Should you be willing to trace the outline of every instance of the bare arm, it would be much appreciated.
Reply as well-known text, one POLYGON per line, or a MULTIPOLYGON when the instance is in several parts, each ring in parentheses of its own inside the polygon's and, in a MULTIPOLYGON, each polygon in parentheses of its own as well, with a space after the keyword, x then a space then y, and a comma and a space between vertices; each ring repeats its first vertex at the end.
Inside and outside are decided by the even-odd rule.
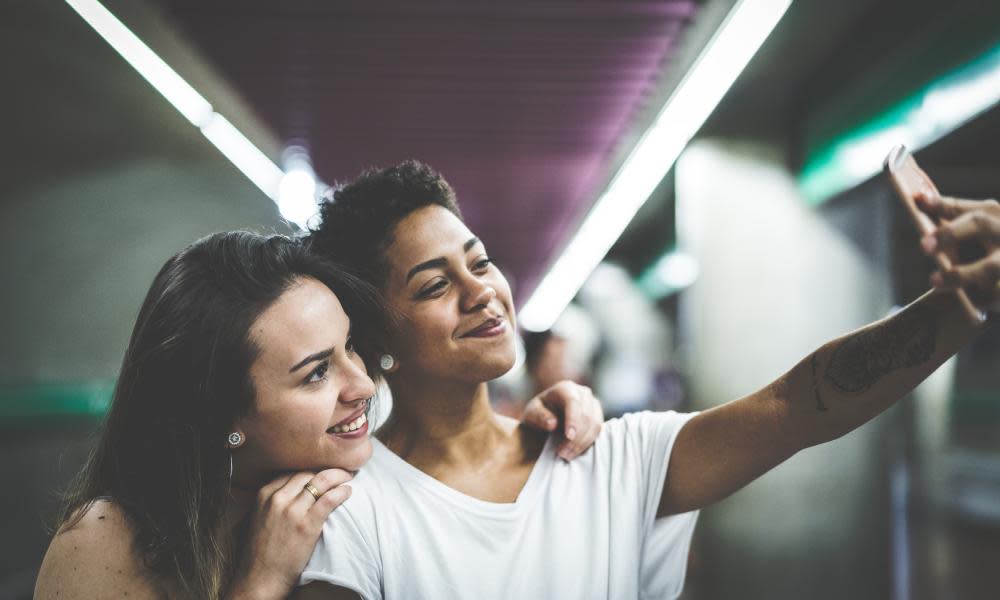
POLYGON ((699 414, 681 429, 671 455, 668 473, 658 511, 658 516, 695 510, 722 499, 805 448, 836 439, 875 417, 919 384, 981 329, 970 323, 953 293, 932 290, 894 315, 823 345, 769 386, 750 395, 699 414))

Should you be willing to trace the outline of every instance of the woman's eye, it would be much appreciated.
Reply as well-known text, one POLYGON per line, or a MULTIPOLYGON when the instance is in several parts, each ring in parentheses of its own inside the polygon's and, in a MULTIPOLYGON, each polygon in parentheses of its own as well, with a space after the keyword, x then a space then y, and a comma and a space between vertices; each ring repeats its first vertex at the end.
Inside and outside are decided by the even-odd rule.
POLYGON ((421 291, 421 297, 428 297, 442 290, 447 284, 444 280, 438 280, 437 282, 421 291))
POLYGON ((486 268, 492 263, 491 259, 487 258, 483 258, 475 263, 474 270, 478 271, 486 268))
POLYGON ((326 379, 329 367, 329 360, 322 362, 315 367, 306 378, 306 383, 315 383, 326 379))

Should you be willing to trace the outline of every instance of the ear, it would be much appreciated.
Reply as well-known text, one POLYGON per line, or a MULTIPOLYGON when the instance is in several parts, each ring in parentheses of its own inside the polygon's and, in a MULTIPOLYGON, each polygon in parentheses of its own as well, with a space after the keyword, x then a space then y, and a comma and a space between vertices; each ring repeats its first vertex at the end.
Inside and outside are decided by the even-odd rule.
POLYGON ((393 355, 387 353, 381 355, 379 359, 379 366, 382 372, 387 373, 393 373, 399 369, 399 363, 393 355))
POLYGON ((240 448, 246 442, 246 435, 241 429, 236 429, 227 435, 226 442, 226 448, 231 449, 229 450, 240 448))

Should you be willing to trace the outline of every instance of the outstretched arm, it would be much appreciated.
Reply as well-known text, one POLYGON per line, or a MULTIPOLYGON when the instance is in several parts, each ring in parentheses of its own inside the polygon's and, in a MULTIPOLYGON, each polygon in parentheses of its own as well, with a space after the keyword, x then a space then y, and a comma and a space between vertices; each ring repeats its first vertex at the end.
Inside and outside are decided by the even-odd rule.
POLYGON ((1000 305, 1000 205, 993 201, 982 202, 923 198, 921 208, 942 220, 942 224, 922 245, 926 253, 965 242, 977 242, 984 248, 984 257, 932 277, 935 288, 894 315, 823 345, 772 384, 758 392, 699 414, 680 430, 672 453, 657 516, 695 510, 724 498, 804 448, 835 439, 851 431, 878 415, 914 388, 983 328, 971 323, 952 290, 961 286, 981 301, 983 308, 996 310, 1000 305))

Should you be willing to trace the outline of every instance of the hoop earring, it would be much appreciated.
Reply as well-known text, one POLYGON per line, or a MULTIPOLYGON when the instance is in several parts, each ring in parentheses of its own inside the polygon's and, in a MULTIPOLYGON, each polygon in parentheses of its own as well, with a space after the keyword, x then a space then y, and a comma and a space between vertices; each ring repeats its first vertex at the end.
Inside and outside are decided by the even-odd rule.
POLYGON ((390 354, 382 354, 379 360, 379 363, 382 370, 387 372, 393 369, 395 365, 395 361, 394 357, 390 354))

